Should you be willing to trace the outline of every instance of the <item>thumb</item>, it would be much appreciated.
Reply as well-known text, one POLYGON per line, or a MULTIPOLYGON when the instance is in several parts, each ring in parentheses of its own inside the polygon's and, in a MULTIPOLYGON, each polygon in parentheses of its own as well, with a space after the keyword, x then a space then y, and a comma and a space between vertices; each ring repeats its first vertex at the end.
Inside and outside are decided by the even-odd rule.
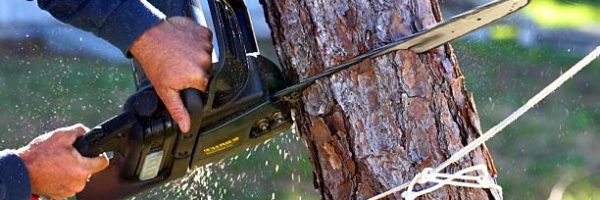
POLYGON ((88 166, 88 170, 92 173, 90 174, 95 174, 103 170, 109 166, 109 160, 106 154, 104 152, 102 155, 101 153, 98 157, 92 158, 85 158, 88 166))
POLYGON ((158 93, 172 117, 176 122, 179 126, 181 131, 185 133, 189 132, 190 126, 190 118, 189 114, 187 110, 184 106, 183 102, 178 92, 174 90, 169 89, 162 94, 159 91, 158 93))

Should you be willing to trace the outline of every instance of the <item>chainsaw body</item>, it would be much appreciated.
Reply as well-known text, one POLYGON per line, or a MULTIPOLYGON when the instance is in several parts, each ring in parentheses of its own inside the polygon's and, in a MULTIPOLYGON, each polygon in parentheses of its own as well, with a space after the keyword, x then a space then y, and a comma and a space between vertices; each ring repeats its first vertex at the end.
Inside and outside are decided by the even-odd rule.
POLYGON ((137 62, 133 61, 135 78, 138 91, 127 99, 122 113, 102 123, 77 140, 74 145, 83 155, 93 157, 105 151, 112 155, 109 168, 93 176, 83 191, 77 195, 79 199, 117 199, 124 198, 181 177, 185 175, 189 169, 214 162, 263 142, 290 128, 292 124, 289 109, 267 97, 290 85, 283 78, 281 70, 274 64, 259 54, 249 15, 242 0, 181 0, 168 2, 170 7, 166 13, 170 16, 185 16, 193 18, 197 22, 207 26, 213 30, 215 51, 212 76, 208 86, 207 93, 203 94, 196 90, 189 89, 182 92, 182 98, 192 118, 192 124, 190 133, 181 133, 154 90, 144 76, 137 62))

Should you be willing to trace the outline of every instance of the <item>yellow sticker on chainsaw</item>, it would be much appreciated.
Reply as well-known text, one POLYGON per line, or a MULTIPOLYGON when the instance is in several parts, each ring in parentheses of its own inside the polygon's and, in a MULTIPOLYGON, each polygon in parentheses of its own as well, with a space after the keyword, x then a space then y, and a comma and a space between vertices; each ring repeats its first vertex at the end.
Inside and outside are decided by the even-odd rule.
POLYGON ((231 147, 240 141, 240 137, 237 137, 230 139, 213 146, 209 147, 203 149, 203 151, 206 155, 210 155, 226 149, 231 147))

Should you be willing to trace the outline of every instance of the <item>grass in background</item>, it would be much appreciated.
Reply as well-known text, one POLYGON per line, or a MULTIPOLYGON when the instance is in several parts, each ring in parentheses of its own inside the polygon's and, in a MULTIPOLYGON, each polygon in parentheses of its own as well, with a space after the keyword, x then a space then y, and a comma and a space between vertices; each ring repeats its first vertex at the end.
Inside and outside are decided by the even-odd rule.
MULTIPOLYGON (((574 182, 566 189, 571 195, 592 197, 595 193, 586 191, 600 190, 597 184, 600 177, 594 173, 599 159, 597 155, 600 138, 600 127, 596 124, 600 117, 600 92, 600 82, 597 81, 600 76, 600 62, 595 62, 544 101, 489 142, 493 155, 500 170, 499 180, 504 189, 506 199, 545 199, 563 174, 568 173, 575 173, 574 182)), ((583 53, 540 48, 529 49, 520 46, 512 40, 501 40, 488 43, 464 42, 455 44, 469 91, 474 93, 484 131, 497 123, 519 107, 527 100, 583 57, 583 53)))
POLYGON ((92 127, 113 115, 117 114, 123 101, 133 90, 132 77, 129 69, 122 64, 116 64, 96 59, 60 56, 52 56, 48 57, 1 54, 5 56, 0 57, 0 108, 1 112, 0 117, 0 138, 5 139, 0 145, 4 148, 14 148, 24 145, 35 136, 59 127, 70 125, 80 122, 92 127))

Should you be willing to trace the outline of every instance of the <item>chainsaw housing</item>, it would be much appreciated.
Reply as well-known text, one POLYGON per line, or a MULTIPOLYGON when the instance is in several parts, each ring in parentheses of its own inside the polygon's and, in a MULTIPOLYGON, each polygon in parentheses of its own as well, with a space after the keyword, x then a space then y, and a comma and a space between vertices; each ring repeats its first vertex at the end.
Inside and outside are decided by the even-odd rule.
POLYGON ((140 68, 138 63, 133 61, 135 80, 138 91, 128 98, 121 114, 104 122, 87 133, 75 146, 83 155, 94 156, 102 152, 110 152, 112 156, 109 168, 93 176, 83 191, 77 195, 79 199, 121 199, 184 176, 191 169, 218 161, 263 142, 289 129, 293 124, 288 107, 268 98, 289 85, 282 75, 281 69, 272 62, 260 55, 247 9, 242 0, 180 0, 170 2, 166 14, 170 16, 185 16, 211 28, 215 38, 215 51, 212 76, 206 93, 199 96, 184 97, 184 101, 192 117, 192 133, 181 133, 140 68))

